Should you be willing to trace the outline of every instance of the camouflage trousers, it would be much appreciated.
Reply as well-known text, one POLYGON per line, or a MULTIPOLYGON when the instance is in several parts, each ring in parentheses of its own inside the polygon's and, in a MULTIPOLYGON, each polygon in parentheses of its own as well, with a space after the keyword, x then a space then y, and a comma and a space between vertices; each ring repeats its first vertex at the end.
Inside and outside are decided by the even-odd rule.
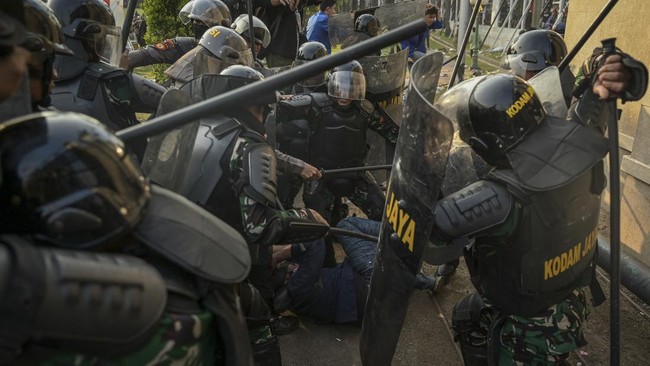
MULTIPOLYGON (((55 366, 62 365, 88 366, 93 365, 182 365, 186 366, 213 365, 217 363, 215 357, 218 353, 216 347, 218 343, 217 337, 216 326, 212 313, 205 311, 199 314, 164 314, 159 322, 158 327, 147 343, 137 350, 123 357, 108 358, 61 352, 48 360, 38 364, 55 366)), ((106 348, 106 353, 110 355, 110 350, 106 348)))
POLYGON ((498 311, 484 299, 486 307, 481 312, 479 320, 479 327, 470 336, 472 346, 489 348, 495 346, 497 365, 553 365, 564 364, 570 352, 587 344, 583 334, 583 325, 589 312, 584 289, 576 289, 567 299, 552 306, 539 316, 529 317, 510 315, 501 318, 500 330, 498 330, 498 345, 488 345, 488 337, 494 321, 498 318, 498 311))

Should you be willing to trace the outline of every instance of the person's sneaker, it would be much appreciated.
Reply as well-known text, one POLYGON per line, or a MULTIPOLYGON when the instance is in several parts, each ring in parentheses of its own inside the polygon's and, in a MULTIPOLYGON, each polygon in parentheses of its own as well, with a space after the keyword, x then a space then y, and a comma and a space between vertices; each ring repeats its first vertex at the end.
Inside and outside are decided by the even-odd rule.
POLYGON ((299 325, 299 321, 298 317, 294 316, 279 316, 271 319, 271 326, 275 335, 285 335, 291 333, 297 329, 299 325))

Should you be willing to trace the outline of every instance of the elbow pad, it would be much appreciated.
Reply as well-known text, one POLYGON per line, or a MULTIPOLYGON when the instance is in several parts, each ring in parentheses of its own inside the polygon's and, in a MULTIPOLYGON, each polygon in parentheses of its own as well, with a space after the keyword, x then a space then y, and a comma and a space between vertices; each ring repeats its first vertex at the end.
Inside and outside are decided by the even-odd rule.
MULTIPOLYGON (((19 237, 2 236, 0 246, 0 276, 10 278, 0 278, 0 333, 0 342, 17 350, 27 341, 41 342, 45 345, 53 343, 68 351, 93 354, 102 357, 118 357, 136 350, 146 343, 156 328, 167 302, 166 284, 156 269, 139 259, 131 256, 41 248, 19 237)), ((4 360, 0 351, 0 364, 4 360)))

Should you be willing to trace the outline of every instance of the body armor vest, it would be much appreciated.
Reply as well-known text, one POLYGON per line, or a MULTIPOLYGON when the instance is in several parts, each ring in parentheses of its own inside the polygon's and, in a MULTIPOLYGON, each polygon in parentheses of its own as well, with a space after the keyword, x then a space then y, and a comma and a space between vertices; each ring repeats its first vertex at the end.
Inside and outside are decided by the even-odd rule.
POLYGON ((474 284, 493 304, 509 314, 528 316, 538 315, 550 306, 564 299, 576 288, 591 284, 595 264, 600 204, 600 194, 605 184, 601 162, 568 184, 546 191, 530 191, 522 187, 511 170, 500 170, 490 173, 490 178, 504 183, 515 198, 519 211, 518 229, 508 237, 478 237, 468 259, 468 263, 474 284))
POLYGON ((78 112, 92 116, 113 130, 117 131, 138 123, 134 111, 130 108, 132 101, 137 100, 137 93, 133 88, 131 77, 126 70, 99 63, 89 63, 83 72, 71 78, 63 80, 57 80, 56 85, 51 95, 52 105, 60 110, 78 112))
POLYGON ((319 116, 312 130, 312 134, 310 143, 309 162, 320 168, 329 169, 337 168, 363 166, 367 147, 366 140, 367 117, 359 109, 358 105, 354 102, 348 111, 342 111, 335 106, 334 101, 325 95, 314 94, 314 103, 318 111, 319 116), (328 101, 321 101, 323 96, 328 101))

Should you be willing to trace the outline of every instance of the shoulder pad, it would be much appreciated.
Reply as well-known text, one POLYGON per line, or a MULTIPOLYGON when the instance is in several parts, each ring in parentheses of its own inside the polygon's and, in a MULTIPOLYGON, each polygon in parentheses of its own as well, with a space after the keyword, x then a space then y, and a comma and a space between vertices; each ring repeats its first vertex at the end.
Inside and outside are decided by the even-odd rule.
POLYGON ((152 196, 145 216, 134 230, 134 235, 148 247, 187 271, 203 279, 218 283, 233 284, 238 283, 246 278, 250 269, 251 261, 250 256, 246 242, 239 232, 218 218, 187 199, 170 191, 154 185, 151 190, 152 196))
POLYGON ((374 104, 366 99, 363 100, 357 102, 359 103, 356 103, 361 111, 367 115, 371 115, 375 110, 374 104))
POLYGON ((311 95, 307 94, 300 94, 290 97, 292 98, 280 100, 277 105, 277 122, 279 123, 298 118, 304 118, 311 108, 313 100, 311 95))
POLYGON ((312 102, 312 96, 308 94, 298 94, 294 95, 287 99, 282 99, 277 103, 284 107, 293 108, 302 108, 311 106, 312 102))
POLYGON ((513 203, 513 198, 508 192, 505 186, 492 181, 479 181, 459 191, 448 196, 437 202, 435 210, 435 218, 436 232, 449 239, 468 237, 504 222, 510 213, 513 203))
POLYGON ((331 97, 325 93, 312 93, 311 95, 313 99, 313 104, 320 109, 327 107, 331 107, 334 103, 334 102, 331 97))
POLYGON ((140 105, 133 108, 139 108, 141 110, 155 112, 159 105, 163 95, 166 90, 164 87, 154 82, 133 73, 128 73, 131 77, 136 94, 139 99, 140 105))
POLYGON ((274 206, 276 202, 277 192, 277 163, 274 151, 268 143, 254 143, 247 146, 244 151, 244 176, 248 178, 244 182, 243 189, 246 194, 258 202, 274 206))

